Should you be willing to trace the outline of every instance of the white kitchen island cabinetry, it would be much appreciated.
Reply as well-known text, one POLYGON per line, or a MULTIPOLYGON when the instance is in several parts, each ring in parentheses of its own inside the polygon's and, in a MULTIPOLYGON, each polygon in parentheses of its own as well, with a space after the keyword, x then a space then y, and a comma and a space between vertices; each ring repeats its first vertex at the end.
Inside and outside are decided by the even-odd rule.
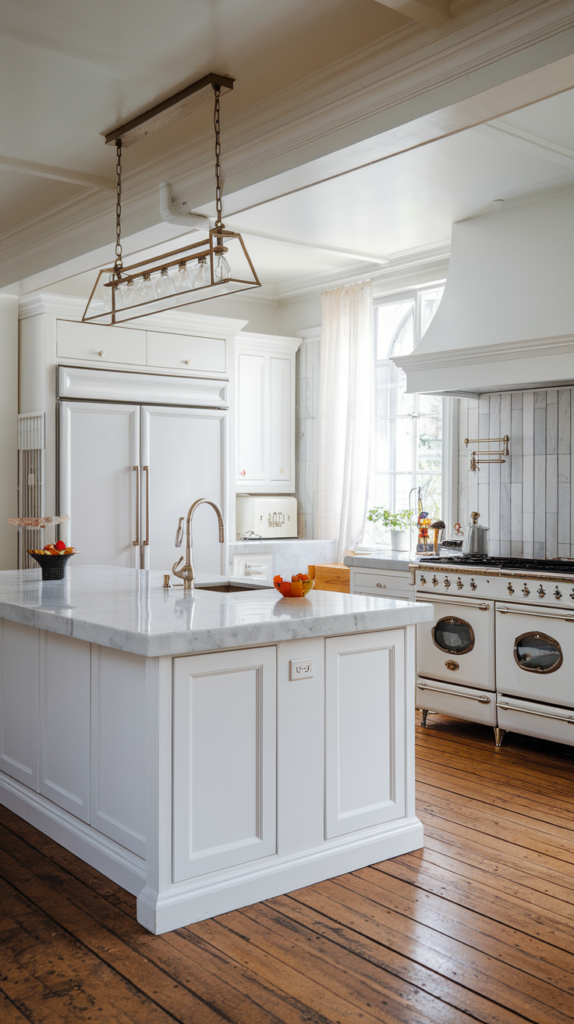
POLYGON ((295 447, 295 408, 296 354, 302 339, 241 332, 236 341, 236 488, 238 493, 294 493, 296 484, 295 447))
MULTIPOLYGON (((0 801, 138 897, 138 920, 154 934, 166 931, 421 847, 423 832, 414 810, 414 624, 430 618, 430 606, 314 591, 307 600, 279 599, 274 589, 228 592, 162 590, 160 573, 99 566, 79 567, 62 583, 41 583, 37 570, 0 573, 0 801)), ((220 585, 223 580, 202 575, 198 583, 220 585)))

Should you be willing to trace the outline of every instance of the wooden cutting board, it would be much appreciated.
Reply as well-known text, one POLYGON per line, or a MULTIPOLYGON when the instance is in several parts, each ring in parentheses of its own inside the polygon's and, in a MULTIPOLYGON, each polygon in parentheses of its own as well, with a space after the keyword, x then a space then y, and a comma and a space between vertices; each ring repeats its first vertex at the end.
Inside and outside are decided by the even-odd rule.
POLYGON ((314 590, 336 591, 346 593, 350 593, 350 568, 342 563, 329 564, 308 565, 308 575, 315 580, 314 590))

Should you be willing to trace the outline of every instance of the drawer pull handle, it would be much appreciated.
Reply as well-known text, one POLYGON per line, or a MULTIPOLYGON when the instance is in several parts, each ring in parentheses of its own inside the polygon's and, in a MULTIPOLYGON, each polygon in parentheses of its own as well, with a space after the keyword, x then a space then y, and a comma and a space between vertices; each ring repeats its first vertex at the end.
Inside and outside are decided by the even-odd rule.
POLYGON ((498 614, 525 615, 534 615, 537 617, 547 617, 556 620, 561 620, 567 622, 574 622, 574 616, 570 615, 565 616, 556 614, 551 611, 544 611, 537 607, 535 611, 532 611, 530 607, 522 608, 510 608, 503 606, 497 606, 497 610, 498 614))
POLYGON ((501 703, 497 703, 496 707, 504 710, 515 711, 540 717, 544 717, 556 720, 570 724, 574 724, 574 716, 567 717, 553 714, 551 713, 539 711, 533 711, 533 710, 501 703))
MULTIPOLYGON (((485 704, 491 702, 491 698, 485 695, 478 696, 462 693, 456 693, 455 696, 473 700, 485 704)), ((452 691, 445 690, 441 688, 427 685, 428 684, 417 682, 418 688, 449 695, 452 695, 452 691)))

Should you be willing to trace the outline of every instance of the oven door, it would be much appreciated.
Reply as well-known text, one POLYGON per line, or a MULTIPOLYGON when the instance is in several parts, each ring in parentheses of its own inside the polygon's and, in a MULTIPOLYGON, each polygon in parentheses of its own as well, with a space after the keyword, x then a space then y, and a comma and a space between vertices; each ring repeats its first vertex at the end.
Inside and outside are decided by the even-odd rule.
POLYGON ((416 600, 432 601, 435 613, 433 622, 420 623, 417 628, 417 673, 422 677, 485 690, 495 690, 494 661, 494 602, 425 594, 416 600))
POLYGON ((498 693, 566 707, 574 707, 574 615, 564 610, 531 609, 518 605, 496 603, 496 677, 498 693))

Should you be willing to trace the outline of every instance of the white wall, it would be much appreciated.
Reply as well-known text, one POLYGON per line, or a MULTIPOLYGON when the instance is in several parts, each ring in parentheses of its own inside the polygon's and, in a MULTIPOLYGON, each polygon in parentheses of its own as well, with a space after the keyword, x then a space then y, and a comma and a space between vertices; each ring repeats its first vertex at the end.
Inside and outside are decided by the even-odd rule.
POLYGON ((18 366, 18 300, 16 296, 0 295, 0 354, 2 369, 0 376, 0 570, 17 568, 17 530, 6 523, 7 518, 18 515, 17 463, 18 366))

